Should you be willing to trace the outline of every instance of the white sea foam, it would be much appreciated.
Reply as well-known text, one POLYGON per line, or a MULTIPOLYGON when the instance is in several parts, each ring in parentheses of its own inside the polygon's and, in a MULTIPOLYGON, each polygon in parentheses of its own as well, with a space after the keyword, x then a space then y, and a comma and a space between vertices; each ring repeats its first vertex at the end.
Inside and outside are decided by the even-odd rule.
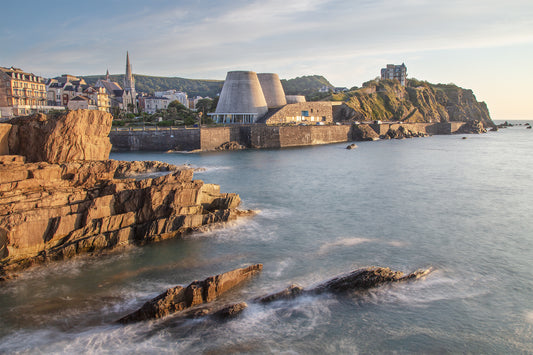
POLYGON ((528 323, 532 323, 533 325, 533 311, 527 311, 525 314, 525 318, 528 323))
POLYGON ((381 243, 392 246, 397 247, 403 247, 407 245, 405 242, 399 241, 384 241, 377 239, 358 237, 351 237, 345 238, 338 239, 334 241, 325 243, 319 248, 318 253, 319 255, 328 253, 332 249, 343 247, 350 247, 358 245, 365 243, 381 243))
POLYGON ((210 173, 219 171, 232 170, 233 168, 229 166, 203 166, 197 171, 195 171, 195 174, 210 173))

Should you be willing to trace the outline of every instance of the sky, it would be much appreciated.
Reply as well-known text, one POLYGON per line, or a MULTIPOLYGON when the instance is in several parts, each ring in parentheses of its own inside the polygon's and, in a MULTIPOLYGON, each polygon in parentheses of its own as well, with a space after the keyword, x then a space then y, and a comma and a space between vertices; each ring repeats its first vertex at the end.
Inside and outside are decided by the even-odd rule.
POLYGON ((479 101, 485 101, 493 119, 533 119, 533 105, 529 105, 533 92, 533 0, 449 0, 445 1, 413 0, 179 0, 100 0, 84 1, 0 0, 0 67, 14 66, 44 77, 55 77, 63 74, 86 75, 123 74, 125 70, 125 57, 128 50, 134 74, 202 79, 224 79, 228 71, 237 70, 278 73, 281 78, 288 79, 304 75, 323 75, 335 86, 353 87, 379 76, 381 68, 388 64, 406 64, 409 77, 436 83, 453 83, 472 90, 479 101))

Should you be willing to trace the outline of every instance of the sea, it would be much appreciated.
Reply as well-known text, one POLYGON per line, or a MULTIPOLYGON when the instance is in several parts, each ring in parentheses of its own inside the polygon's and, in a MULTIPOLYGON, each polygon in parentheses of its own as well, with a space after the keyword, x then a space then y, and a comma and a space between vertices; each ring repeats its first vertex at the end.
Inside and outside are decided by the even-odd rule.
POLYGON ((242 199, 241 208, 257 210, 257 215, 176 239, 96 256, 84 256, 27 269, 18 278, 0 284, 0 353, 31 354, 384 354, 436 353, 515 354, 533 353, 533 131, 521 125, 479 135, 446 135, 421 138, 356 143, 359 148, 347 151, 347 143, 296 148, 186 154, 182 153, 139 152, 111 153, 112 160, 155 160, 201 168, 194 178, 220 185, 223 192, 237 192, 242 199), (254 263, 264 264, 262 274, 217 300, 219 304, 247 301, 249 307, 238 317, 221 322, 208 318, 186 319, 176 316, 124 326, 114 322, 167 289, 254 263), (307 289, 329 278, 368 266, 381 266, 408 273, 421 268, 434 268, 430 275, 416 281, 391 284, 358 293, 309 295, 265 305, 252 302, 255 297, 275 292, 295 283, 307 289))

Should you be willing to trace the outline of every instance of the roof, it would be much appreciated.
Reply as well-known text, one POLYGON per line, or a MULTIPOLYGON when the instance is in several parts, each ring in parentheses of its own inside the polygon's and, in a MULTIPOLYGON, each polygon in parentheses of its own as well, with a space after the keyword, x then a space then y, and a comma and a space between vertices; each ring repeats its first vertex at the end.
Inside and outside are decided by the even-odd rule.
POLYGON ((70 100, 71 101, 89 101, 90 99, 86 97, 82 96, 79 96, 79 95, 75 97, 70 100))

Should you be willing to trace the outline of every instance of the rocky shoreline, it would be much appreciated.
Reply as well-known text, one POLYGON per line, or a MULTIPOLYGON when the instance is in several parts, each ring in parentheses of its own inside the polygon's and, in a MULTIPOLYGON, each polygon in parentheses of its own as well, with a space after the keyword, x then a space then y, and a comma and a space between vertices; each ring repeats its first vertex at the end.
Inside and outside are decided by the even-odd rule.
POLYGON ((227 222, 242 216, 254 215, 253 211, 239 210, 240 197, 233 193, 221 193, 219 185, 207 184, 200 180, 193 180, 194 169, 157 162, 122 162, 108 159, 111 146, 107 137, 112 121, 111 114, 79 110, 53 119, 41 114, 12 120, 9 125, 1 124, 9 134, 4 136, 0 160, 0 280, 12 277, 15 271, 39 263, 69 258, 78 254, 98 252, 128 245, 140 245, 180 236, 203 227, 227 222), (145 177, 144 173, 160 173, 158 177, 145 177))

